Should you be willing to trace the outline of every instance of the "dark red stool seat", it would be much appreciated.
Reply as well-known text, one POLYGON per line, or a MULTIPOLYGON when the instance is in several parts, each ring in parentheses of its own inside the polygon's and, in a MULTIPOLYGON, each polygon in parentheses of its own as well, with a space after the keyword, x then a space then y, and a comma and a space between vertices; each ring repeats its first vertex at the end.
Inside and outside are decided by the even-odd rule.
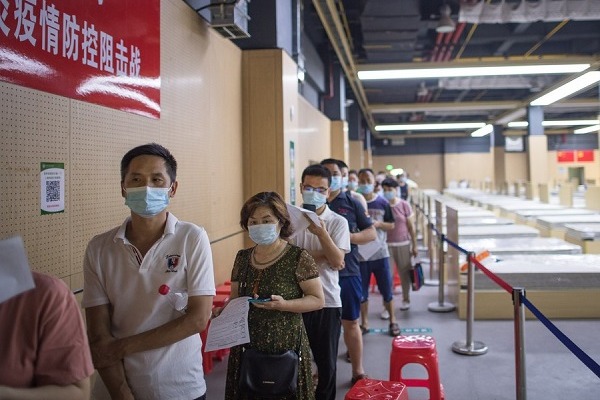
POLYGON ((408 393, 404 384, 400 382, 392 382, 366 378, 358 380, 355 384, 345 396, 344 399, 349 400, 383 399, 388 400, 409 400, 408 393))

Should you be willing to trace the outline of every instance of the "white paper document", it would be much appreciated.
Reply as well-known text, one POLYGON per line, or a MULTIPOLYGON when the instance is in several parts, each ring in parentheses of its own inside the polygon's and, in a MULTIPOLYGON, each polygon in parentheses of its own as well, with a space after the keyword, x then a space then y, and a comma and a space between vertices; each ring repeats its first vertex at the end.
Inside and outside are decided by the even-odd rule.
POLYGON ((207 352, 223 349, 242 344, 249 343, 250 341, 248 325, 248 313, 250 305, 248 301, 251 297, 246 296, 236 298, 230 301, 218 317, 211 320, 208 331, 205 348, 207 352))
POLYGON ((1 303, 19 294, 35 287, 25 250, 23 241, 21 237, 13 237, 5 240, 0 240, 0 303, 1 303))
POLYGON ((382 242, 381 242, 377 239, 374 240, 364 245, 358 245, 358 251, 363 260, 368 260, 376 253, 382 248, 382 242))
POLYGON ((286 204, 288 212, 290 215, 292 231, 293 232, 290 238, 294 237, 295 235, 309 227, 309 222, 306 216, 307 216, 316 224, 320 226, 321 224, 320 220, 317 214, 313 212, 290 204, 286 204))

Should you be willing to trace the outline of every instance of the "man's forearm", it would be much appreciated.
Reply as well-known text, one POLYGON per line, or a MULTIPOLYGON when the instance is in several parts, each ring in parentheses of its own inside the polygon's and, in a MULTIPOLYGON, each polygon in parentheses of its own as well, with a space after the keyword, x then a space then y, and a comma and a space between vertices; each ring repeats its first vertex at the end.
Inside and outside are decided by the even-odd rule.
POLYGON ((198 334, 205 329, 210 318, 212 306, 212 296, 194 296, 197 298, 205 298, 199 301, 203 304, 199 303, 193 306, 190 303, 194 297, 190 297, 188 304, 187 314, 184 315, 163 325, 145 332, 117 340, 117 346, 121 348, 123 356, 140 352, 164 347, 180 341, 194 334, 198 334))
POLYGON ((375 228, 373 226, 356 233, 351 233, 351 243, 359 245, 366 244, 376 239, 377 235, 375 228))
POLYGON ((134 400, 134 397, 130 388, 127 382, 122 361, 109 367, 103 368, 99 368, 98 372, 111 397, 112 400, 134 400))
POLYGON ((90 388, 89 377, 78 382, 68 385, 63 386, 53 385, 48 385, 31 388, 12 388, 4 386, 0 386, 0 399, 5 400, 85 400, 89 399, 90 393, 90 388))

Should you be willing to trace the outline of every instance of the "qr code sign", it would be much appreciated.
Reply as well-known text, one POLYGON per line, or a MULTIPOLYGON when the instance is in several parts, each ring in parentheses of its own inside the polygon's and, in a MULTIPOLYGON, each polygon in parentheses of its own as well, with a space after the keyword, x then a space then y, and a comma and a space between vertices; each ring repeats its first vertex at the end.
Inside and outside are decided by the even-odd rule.
POLYGON ((55 202, 60 200, 60 180, 54 180, 50 181, 46 181, 45 193, 46 195, 46 203, 55 202))

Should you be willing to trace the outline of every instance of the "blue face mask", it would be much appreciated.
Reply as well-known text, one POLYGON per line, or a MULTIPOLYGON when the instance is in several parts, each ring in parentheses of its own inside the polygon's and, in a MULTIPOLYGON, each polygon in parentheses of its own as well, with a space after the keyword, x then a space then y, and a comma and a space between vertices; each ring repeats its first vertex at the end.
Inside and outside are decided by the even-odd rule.
POLYGON ((348 190, 356 190, 358 187, 358 183, 355 181, 348 181, 348 185, 347 186, 348 190))
POLYGON ((279 232, 277 230, 277 224, 259 224, 257 225, 252 225, 248 226, 248 230, 249 234, 251 240, 257 244, 262 245, 267 245, 271 244, 275 242, 279 236, 279 232))
POLYGON ((342 189, 346 189, 347 188, 349 184, 349 180, 347 176, 346 177, 342 177, 342 181, 341 183, 342 189))
POLYGON ((324 194, 319 193, 315 191, 306 191, 306 190, 302 192, 303 202, 303 203, 307 204, 311 204, 315 206, 317 210, 318 209, 323 206, 326 202, 327 198, 324 194))
POLYGON ((342 177, 340 176, 332 176, 330 188, 331 191, 336 191, 342 188, 342 177))
POLYGON ((385 191, 384 193, 384 197, 389 201, 393 200, 396 197, 394 192, 392 191, 385 191))
POLYGON ((366 184, 362 185, 363 184, 359 185, 357 191, 362 194, 368 194, 372 193, 374 189, 374 185, 372 184, 366 184))
POLYGON ((136 214, 145 218, 150 218, 155 216, 165 209, 169 203, 169 192, 171 188, 160 188, 144 186, 146 187, 126 188, 126 197, 125 204, 136 214))

